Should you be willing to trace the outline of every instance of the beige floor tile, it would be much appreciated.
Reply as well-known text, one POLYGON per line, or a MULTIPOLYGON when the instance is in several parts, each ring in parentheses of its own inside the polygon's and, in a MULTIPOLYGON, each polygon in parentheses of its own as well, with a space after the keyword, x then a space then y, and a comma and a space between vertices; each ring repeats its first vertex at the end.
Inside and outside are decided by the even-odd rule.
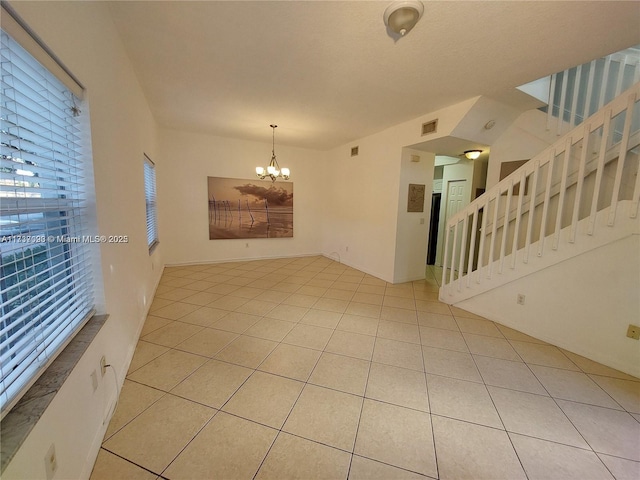
POLYGON ((238 335, 234 333, 208 328, 204 328, 199 332, 186 340, 175 346, 176 349, 203 356, 212 357, 216 354, 237 337, 238 335))
POLYGON ((235 333, 242 333, 259 321, 262 317, 236 312, 231 312, 214 323, 211 327, 235 333))
POLYGON ((278 304, 274 302, 264 301, 254 299, 248 301, 239 307, 234 310, 241 313, 247 313, 247 314, 263 316, 266 315, 278 305, 278 304))
POLYGON ((496 324, 497 327, 506 339, 511 340, 547 345, 547 343, 534 337, 530 336, 519 331, 505 326, 504 325, 496 324))
POLYGON ((279 304, 291 295, 289 292, 284 292, 270 289, 265 291, 256 297, 255 296, 255 300, 266 301, 275 303, 279 304))
POLYGON ((380 317, 381 309, 381 305, 375 305, 364 303, 357 302, 352 300, 345 311, 345 314, 355 315, 369 317, 377 319, 380 317))
POLYGON ((248 302, 250 300, 243 298, 239 297, 235 297, 228 295, 226 295, 212 302, 207 306, 214 308, 230 311, 234 311, 236 310, 248 302))
POLYGON ((304 285, 313 286, 327 288, 331 287, 331 286, 334 282, 334 280, 328 280, 324 279, 312 278, 304 285))
MULTIPOLYGON (((304 316, 307 313, 308 309, 306 306, 301 306, 285 304, 282 304, 277 306, 266 315, 267 317, 285 321, 294 322, 299 322, 304 316)), ((315 299, 317 297, 311 297, 315 299)))
POLYGON ((439 328, 419 327, 422 345, 432 347, 468 353, 469 351, 463 336, 460 332, 445 330, 439 328))
POLYGON ((429 373, 470 381, 482 383, 482 379, 474 361, 470 354, 423 346, 423 352, 425 371, 429 373))
POLYGON ((452 313, 448 305, 440 302, 435 302, 420 300, 416 300, 416 309, 419 311, 449 315, 452 313))
POLYGON ((112 480, 116 478, 131 480, 155 480, 158 476, 149 472, 128 461, 121 458, 101 448, 89 480, 112 480))
POLYGON ((562 400, 558 400, 558 404, 594 451, 640 462, 640 450, 637 445, 640 437, 640 423, 633 417, 629 413, 605 408, 562 400))
POLYGON ((456 318, 458 317, 462 317, 476 319, 484 319, 484 318, 480 316, 468 311, 458 307, 451 306, 450 309, 452 313, 456 318))
POLYGON ((429 405, 425 377, 424 373, 398 367, 375 363, 372 363, 367 384, 366 392, 365 396, 368 398, 427 412, 429 411, 429 405))
POLYGON ((443 416, 487 426, 502 429, 503 425, 485 385, 478 383, 428 374, 427 379, 429 394, 429 399, 432 413, 443 416))
POLYGON ((328 342, 334 330, 308 325, 297 324, 283 340, 283 343, 320 350, 323 350, 328 342))
POLYGON ((463 333, 463 335, 470 352, 475 355, 479 355, 513 361, 522 361, 521 358, 506 339, 463 333))
POLYGON ((125 379, 118 401, 117 408, 111 419, 105 434, 105 440, 111 436, 138 415, 164 395, 164 392, 125 379))
POLYGON ((175 301, 170 300, 162 299, 158 297, 155 297, 150 307, 149 312, 152 314, 159 309, 169 305, 175 301))
POLYGON ((504 338, 503 334, 499 330, 494 322, 488 320, 462 317, 456 317, 455 320, 461 332, 494 337, 499 338, 504 338))
MULTIPOLYGON (((201 291, 192 295, 181 300, 182 302, 187 303, 203 306, 207 305, 220 298, 223 295, 207 292, 201 291)), ((209 282, 203 282, 209 284, 209 282)))
POLYGON ((399 308, 411 310, 416 310, 415 301, 411 295, 411 298, 406 298, 395 296, 389 295, 385 295, 383 302, 383 306, 386 307, 399 308))
POLYGON ((349 453, 282 432, 278 436, 256 476, 256 480, 309 479, 345 479, 348 474, 351 456, 349 453))
POLYGON ((320 327, 335 329, 343 314, 335 312, 323 310, 317 310, 315 304, 314 307, 308 311, 300 321, 300 324, 312 325, 320 327))
POLYGON ((420 333, 417 325, 392 321, 379 320, 377 336, 388 339, 410 343, 420 344, 420 333))
POLYGON ((357 292, 364 293, 376 294, 380 295, 384 295, 386 288, 384 285, 371 285, 363 283, 364 284, 360 284, 357 288, 357 292))
POLYGON ((326 346, 325 351, 338 354, 370 361, 372 358, 374 346, 376 339, 372 336, 336 330, 333 333, 330 340, 326 346))
POLYGON ((401 468, 433 477, 437 477, 437 471, 430 415, 426 413, 393 405, 365 399, 354 452, 359 455, 401 468))
POLYGON ((216 410, 170 395, 165 395, 104 443, 104 448, 112 452, 156 473, 161 473, 184 447, 190 442, 197 433, 215 414, 216 410))
POLYGON ((366 458, 354 455, 352 461, 348 479, 351 480, 426 480, 427 477, 395 467, 366 458))
MULTIPOLYGON (((220 283, 206 290, 207 292, 216 293, 220 294, 227 295, 241 288, 241 286, 224 283, 220 283)), ((217 280, 224 281, 228 279, 232 279, 233 277, 218 275, 214 277, 217 280)))
POLYGON ((481 480, 507 479, 511 480, 526 479, 525 473, 505 431, 438 416, 432 416, 433 428, 438 458, 439 478, 443 480, 453 479, 458 480, 466 479, 481 480))
POLYGON ((141 338, 148 334, 173 322, 173 320, 165 319, 167 318, 157 317, 152 315, 148 315, 144 323, 143 328, 140 334, 141 338))
POLYGON ((485 384, 509 389, 544 395, 548 394, 538 380, 524 363, 480 356, 475 356, 474 359, 485 384))
POLYGON ((336 327, 339 330, 353 333, 369 335, 375 336, 378 328, 378 319, 369 317, 349 314, 344 314, 336 327))
POLYGON ((207 307, 206 306, 198 309, 180 318, 180 322, 203 326, 204 327, 211 327, 220 319, 229 314, 228 311, 207 307))
MULTIPOLYGON (((288 305, 305 308, 305 309, 310 307, 317 301, 319 297, 308 295, 301 294, 297 293, 293 293, 282 302, 284 305, 288 305)), ((306 313, 306 309, 303 313, 306 313)), ((301 314, 300 318, 303 316, 301 314)))
POLYGON ((334 289, 339 289, 352 292, 356 292, 358 288, 359 284, 357 284, 338 280, 333 283, 333 284, 331 288, 334 289))
POLYGON ((356 292, 352 298, 352 302, 362 303, 367 304, 373 305, 382 306, 383 302, 384 296, 379 294, 375 294, 356 292))
POLYGON ((244 332, 244 335, 256 337, 279 342, 283 339, 296 324, 297 323, 270 318, 263 318, 244 332))
POLYGON ((283 431, 347 451, 352 453, 362 406, 362 398, 342 392, 307 384, 295 405, 284 426, 283 431))
POLYGON ((600 460, 596 454, 590 451, 511 433, 510 436, 517 453, 530 480, 547 480, 551 479, 574 480, 605 480, 614 478, 600 460))
POLYGON ((594 361, 581 356, 563 349, 561 349, 562 351, 569 359, 586 373, 634 381, 640 381, 640 379, 603 365, 594 361))
POLYGON ((383 286, 382 287, 386 286, 386 282, 385 281, 373 276, 366 274, 363 278, 361 282, 361 286, 362 285, 383 286))
POLYGON ((419 345, 395 341, 377 337, 372 358, 374 362, 401 367, 402 368, 408 368, 413 370, 424 371, 424 367, 421 349, 419 345))
POLYGON ((581 371, 578 367, 556 347, 551 345, 542 345, 528 342, 512 341, 510 343, 520 356, 526 363, 576 371, 581 371))
POLYGON ((637 480, 640 476, 640 462, 623 459, 616 457, 602 454, 598 454, 598 456, 617 480, 637 480))
POLYGON ((263 362, 258 368, 262 371, 302 381, 307 381, 317 362, 321 354, 321 351, 285 344, 280 344, 275 349, 263 362))
POLYGON ((204 479, 234 479, 253 478, 272 444, 278 432, 270 428, 220 412, 210 421, 169 467, 163 475, 170 479, 179 478, 204 479))
POLYGON ((488 389, 507 431, 577 447, 582 448, 590 448, 551 397, 537 395, 493 387, 488 387, 488 389))
POLYGON ((221 410, 277 429, 281 428, 304 387, 304 383, 286 378, 258 371, 251 376, 222 408, 221 410))
POLYGON ((286 293, 290 295, 299 289, 301 285, 294 284, 284 281, 279 283, 272 286, 270 290, 273 291, 281 292, 286 293))
POLYGON ((323 297, 333 299, 345 301, 349 302, 353 296, 355 292, 347 290, 334 288, 329 288, 323 297))
POLYGON ((640 413, 640 382, 625 380, 614 378, 595 375, 588 375, 595 382, 604 390, 619 404, 627 411, 633 413, 640 413))
POLYGON ((208 360, 204 357, 195 355, 175 350, 169 350, 168 352, 158 357, 132 373, 127 377, 132 380, 165 391, 169 391, 208 360))
POLYGON ((243 367, 215 360, 210 360, 192 374, 171 390, 172 394, 218 409, 222 407, 229 399, 247 379, 253 372, 253 370, 243 367))
POLYGON ((363 360, 325 352, 322 355, 316 365, 308 381, 309 383, 356 395, 363 396, 365 391, 369 370, 370 362, 363 360))
POLYGON ((243 286, 231 292, 230 295, 237 297, 248 299, 253 299, 266 292, 266 290, 260 288, 256 288, 243 286))
POLYGON ((177 320, 196 310, 201 307, 197 305, 179 302, 175 302, 163 307, 153 311, 155 317, 156 316, 166 318, 172 320, 177 320))
POLYGON ((450 330, 458 332, 459 330, 457 323, 452 315, 448 315, 426 312, 418 312, 417 315, 418 319, 418 323, 420 326, 450 330))
POLYGON ((194 294, 193 290, 178 288, 165 289, 164 287, 158 287, 158 290, 163 290, 159 293, 156 293, 156 297, 168 300, 179 301, 185 298, 194 294))
POLYGON ((277 345, 277 343, 273 341, 242 335, 232 342, 215 356, 216 359, 243 366, 254 369, 258 367, 277 345))
POLYGON ((530 368, 552 397, 567 400, 590 404, 615 409, 621 409, 621 407, 599 386, 588 376, 583 373, 533 365, 530 368))
POLYGON ((332 312, 340 314, 344 313, 350 301, 345 300, 322 297, 313 304, 312 309, 320 310, 328 312, 332 312))
POLYGON ((398 298, 414 299, 413 292, 413 287, 411 283, 406 283, 404 284, 387 284, 385 291, 385 295, 390 296, 394 296, 398 298))
POLYGON ((305 295, 309 295, 313 296, 320 297, 325 294, 328 288, 309 285, 304 285, 298 289, 296 293, 305 295))
POLYGON ((417 325, 417 312, 413 310, 406 309, 387 306, 383 306, 381 310, 380 317, 381 320, 391 321, 410 324, 417 325))
POLYGON ((169 351, 168 347, 153 344, 140 340, 136 346, 135 352, 129 367, 128 374, 132 373, 161 355, 169 351))
POLYGON ((183 323, 178 321, 174 321, 169 324, 146 335, 142 339, 144 341, 168 347, 174 347, 178 344, 203 330, 204 327, 183 323))

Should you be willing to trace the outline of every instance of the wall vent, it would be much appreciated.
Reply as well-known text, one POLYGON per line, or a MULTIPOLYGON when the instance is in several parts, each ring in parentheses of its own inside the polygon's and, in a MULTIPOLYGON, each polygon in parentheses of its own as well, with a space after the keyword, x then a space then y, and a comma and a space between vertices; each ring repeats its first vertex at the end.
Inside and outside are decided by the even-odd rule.
POLYGON ((438 120, 436 119, 422 124, 421 133, 422 136, 429 134, 434 133, 437 131, 437 126, 438 120))
POLYGON ((357 156, 359 152, 359 147, 357 146, 353 147, 351 147, 351 156, 357 156))

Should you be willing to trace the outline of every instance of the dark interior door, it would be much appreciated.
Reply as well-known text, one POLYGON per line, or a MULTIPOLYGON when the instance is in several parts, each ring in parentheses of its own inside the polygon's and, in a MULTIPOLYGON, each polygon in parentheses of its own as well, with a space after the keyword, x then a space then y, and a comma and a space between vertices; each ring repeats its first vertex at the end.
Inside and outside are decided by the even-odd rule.
POLYGON ((435 263, 437 243, 441 198, 441 193, 432 193, 432 199, 431 208, 430 225, 427 255, 427 265, 434 265, 435 263))

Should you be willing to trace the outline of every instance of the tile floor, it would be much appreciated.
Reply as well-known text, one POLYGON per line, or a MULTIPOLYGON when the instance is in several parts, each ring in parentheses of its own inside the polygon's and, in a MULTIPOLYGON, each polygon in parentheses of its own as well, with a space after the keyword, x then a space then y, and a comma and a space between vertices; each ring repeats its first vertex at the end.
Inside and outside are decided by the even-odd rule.
POLYGON ((438 271, 431 269, 426 280, 395 286, 320 256, 299 258, 166 268, 143 330, 114 415, 108 428, 91 479, 420 479, 640 479, 640 380, 438 301, 438 271))

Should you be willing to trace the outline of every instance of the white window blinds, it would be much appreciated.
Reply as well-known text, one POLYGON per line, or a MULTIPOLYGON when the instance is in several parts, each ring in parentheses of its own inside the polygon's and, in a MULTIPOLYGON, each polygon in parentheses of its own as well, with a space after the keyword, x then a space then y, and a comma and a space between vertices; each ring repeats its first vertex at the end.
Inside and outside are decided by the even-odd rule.
POLYGON ((87 222, 84 173, 79 126, 78 98, 2 29, 1 33, 0 58, 1 81, 0 88, 0 314, 0 403, 3 415, 37 378, 91 314, 94 302, 87 222))
POLYGON ((144 163, 144 182, 145 192, 146 214, 147 244, 148 242, 149 251, 151 252, 158 242, 157 214, 156 195, 156 184, 155 165, 145 154, 144 163))

